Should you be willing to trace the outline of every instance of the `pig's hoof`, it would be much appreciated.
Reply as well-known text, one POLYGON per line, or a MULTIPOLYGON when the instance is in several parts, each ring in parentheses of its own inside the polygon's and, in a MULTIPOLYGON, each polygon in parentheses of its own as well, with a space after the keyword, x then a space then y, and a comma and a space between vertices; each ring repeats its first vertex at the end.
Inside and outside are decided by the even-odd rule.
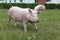
POLYGON ((35 29, 35 32, 39 31, 37 30, 39 29, 35 29))
POLYGON ((14 28, 17 28, 16 24, 15 26, 14 24, 14 28))
POLYGON ((27 32, 27 30, 24 30, 24 32, 27 32))
POLYGON ((25 33, 27 32, 26 30, 25 33))

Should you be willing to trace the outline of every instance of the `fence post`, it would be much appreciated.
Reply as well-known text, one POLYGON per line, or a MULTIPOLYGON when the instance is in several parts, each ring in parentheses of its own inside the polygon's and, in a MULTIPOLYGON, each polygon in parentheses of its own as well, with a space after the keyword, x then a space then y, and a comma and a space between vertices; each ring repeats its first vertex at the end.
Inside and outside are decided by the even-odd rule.
POLYGON ((4 3, 4 0, 2 0, 2 3, 4 3))

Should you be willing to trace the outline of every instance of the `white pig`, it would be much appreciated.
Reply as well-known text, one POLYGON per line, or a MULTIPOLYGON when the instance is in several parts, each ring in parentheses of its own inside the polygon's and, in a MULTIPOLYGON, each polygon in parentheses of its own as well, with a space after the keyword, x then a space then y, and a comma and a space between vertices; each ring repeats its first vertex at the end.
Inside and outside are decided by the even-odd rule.
POLYGON ((46 7, 43 5, 38 5, 36 6, 35 6, 34 10, 39 11, 44 11, 46 7))
POLYGON ((8 12, 8 19, 9 23, 10 21, 13 17, 14 21, 14 25, 16 26, 16 21, 22 22, 24 29, 25 32, 27 32, 27 28, 26 24, 29 22, 33 23, 35 27, 36 31, 37 29, 37 22, 39 22, 38 15, 38 11, 33 10, 29 8, 22 8, 15 6, 14 6, 10 8, 8 12))

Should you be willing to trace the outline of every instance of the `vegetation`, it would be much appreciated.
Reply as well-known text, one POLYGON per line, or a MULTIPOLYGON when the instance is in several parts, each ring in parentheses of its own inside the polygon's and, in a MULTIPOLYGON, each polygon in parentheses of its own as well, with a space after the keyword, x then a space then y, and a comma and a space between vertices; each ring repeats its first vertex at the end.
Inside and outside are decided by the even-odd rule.
MULTIPOLYGON (((33 9, 37 4, 38 6, 38 3, 34 4, 35 3, 31 4, 21 3, 0 3, 0 9, 8 9, 13 6, 17 6, 25 8, 29 8, 28 7, 33 9)), ((46 6, 46 9, 60 9, 60 4, 42 4, 46 6)))
POLYGON ((52 10, 46 10, 45 13, 40 13, 39 16, 40 22, 38 24, 38 31, 36 32, 34 31, 34 27, 30 24, 28 24, 28 32, 26 34, 24 31, 21 23, 19 22, 17 22, 17 26, 16 28, 13 24, 13 20, 10 20, 12 21, 8 24, 7 25, 8 21, 7 14, 8 10, 6 9, 0 9, 0 40, 60 40, 60 10, 56 9, 52 10))

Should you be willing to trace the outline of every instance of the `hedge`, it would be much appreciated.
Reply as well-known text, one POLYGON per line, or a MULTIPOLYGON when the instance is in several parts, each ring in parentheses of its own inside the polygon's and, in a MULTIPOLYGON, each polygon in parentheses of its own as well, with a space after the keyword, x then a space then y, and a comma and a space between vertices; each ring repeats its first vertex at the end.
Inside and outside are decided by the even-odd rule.
POLYGON ((33 8, 38 4, 32 4, 20 3, 0 3, 0 8, 7 9, 8 9, 13 6, 18 6, 24 8, 29 8, 27 7, 32 8, 33 8))
MULTIPOLYGON (((37 5, 39 4, 33 4, 35 3, 31 4, 21 3, 0 3, 0 9, 8 9, 12 6, 18 6, 24 8, 28 8, 28 7, 33 9, 33 8, 37 5)), ((46 9, 60 9, 60 4, 42 4, 46 6, 46 9)))
POLYGON ((60 4, 45 4, 47 10, 48 9, 60 9, 60 4))

